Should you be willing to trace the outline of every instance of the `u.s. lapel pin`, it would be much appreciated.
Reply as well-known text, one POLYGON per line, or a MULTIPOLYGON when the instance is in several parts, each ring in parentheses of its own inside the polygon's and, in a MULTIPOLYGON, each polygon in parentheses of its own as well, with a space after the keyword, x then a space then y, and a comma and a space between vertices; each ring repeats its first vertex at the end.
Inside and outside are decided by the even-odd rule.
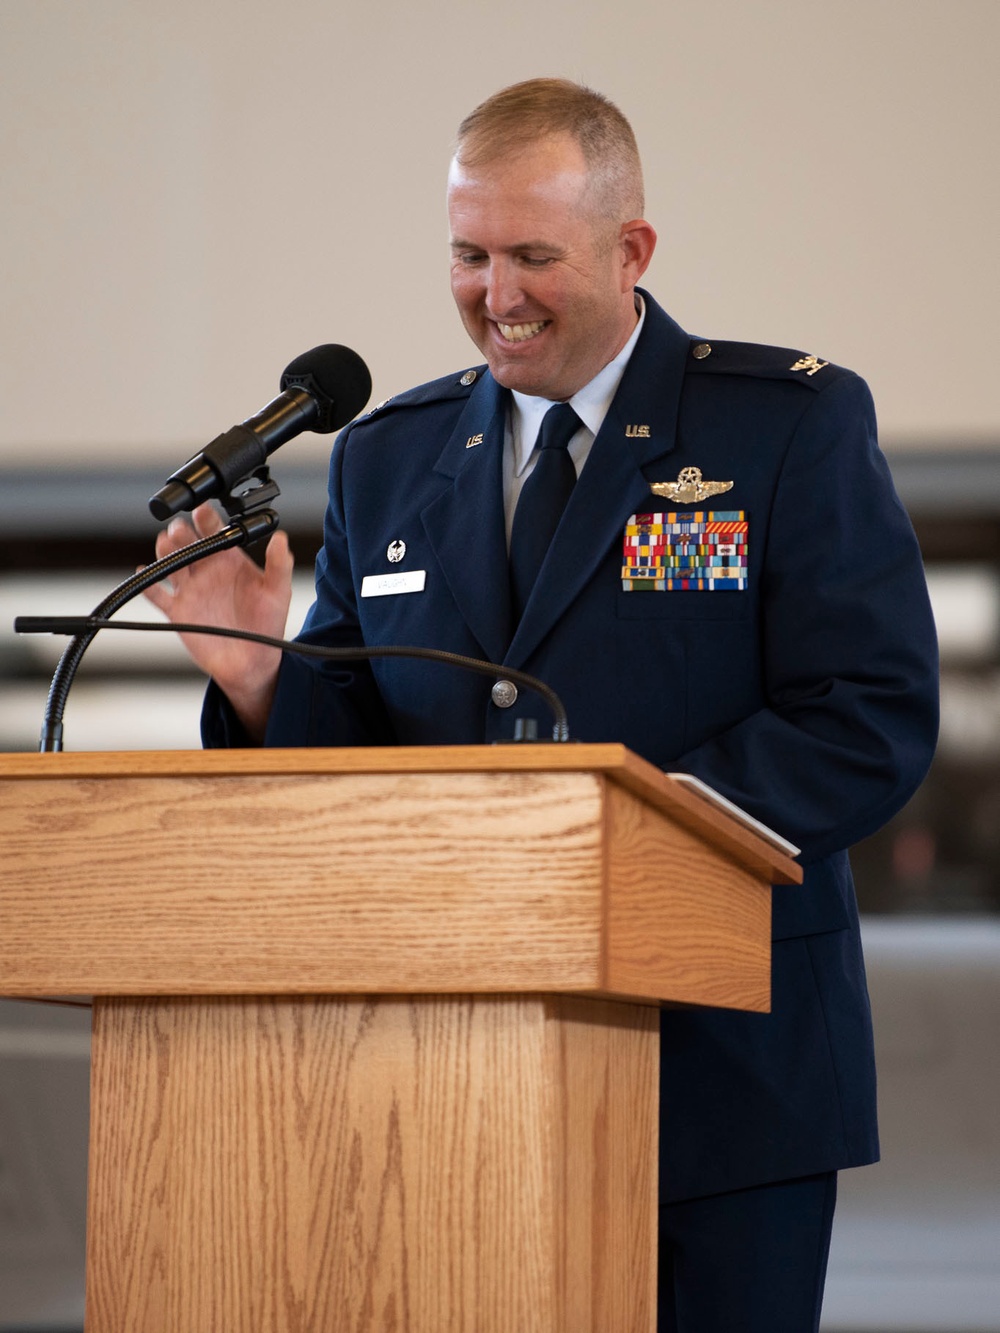
POLYGON ((713 496, 729 491, 734 485, 733 481, 705 481, 699 468, 691 466, 682 468, 676 482, 658 482, 650 483, 652 492, 658 496, 667 498, 677 503, 688 504, 701 502, 713 496))

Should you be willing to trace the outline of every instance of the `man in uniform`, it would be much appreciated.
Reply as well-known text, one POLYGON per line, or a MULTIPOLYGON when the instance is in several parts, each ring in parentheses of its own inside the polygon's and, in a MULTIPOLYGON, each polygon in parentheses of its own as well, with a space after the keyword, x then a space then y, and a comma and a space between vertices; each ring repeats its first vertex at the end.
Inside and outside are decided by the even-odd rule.
MULTIPOLYGON (((638 285, 657 240, 644 214, 641 167, 629 123, 604 97, 564 80, 533 80, 496 93, 462 122, 448 183, 452 289, 464 325, 486 362, 392 398, 343 431, 333 451, 324 543, 304 639, 329 644, 406 644, 442 648, 535 673, 563 696, 577 740, 622 742, 662 768, 691 772, 802 848, 804 887, 774 890, 772 1013, 665 1012, 662 1022, 660 1329, 691 1333, 804 1333, 818 1327, 838 1170, 877 1159, 872 1033, 847 847, 879 828, 910 796, 928 767, 936 731, 936 662, 933 629, 917 546, 878 449, 870 393, 857 375, 804 352, 691 338, 638 285)), ((542 707, 523 691, 425 662, 389 658, 350 669, 215 639, 191 640, 191 649, 212 677, 204 721, 207 744, 438 744, 501 741, 542 707)), ((174 619, 226 623, 280 635, 288 606, 291 560, 282 534, 271 541, 264 571, 235 551, 184 571, 150 597, 174 619)), ((187 520, 175 520, 158 544, 161 555, 193 537, 187 520)), ((194 515, 200 534, 219 525, 206 507, 194 515)))

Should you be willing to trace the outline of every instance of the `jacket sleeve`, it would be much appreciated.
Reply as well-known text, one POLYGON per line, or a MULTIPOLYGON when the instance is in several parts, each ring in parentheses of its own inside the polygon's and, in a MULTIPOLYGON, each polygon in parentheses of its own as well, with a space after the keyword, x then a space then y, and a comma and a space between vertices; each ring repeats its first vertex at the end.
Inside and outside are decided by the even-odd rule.
POLYGON ((917 542, 876 442, 874 407, 865 383, 847 374, 816 396, 796 427, 782 462, 769 517, 760 579, 762 676, 765 706, 698 743, 669 767, 695 774, 798 845, 807 861, 847 847, 878 829, 904 804, 926 774, 937 736, 937 652, 934 626, 917 542))

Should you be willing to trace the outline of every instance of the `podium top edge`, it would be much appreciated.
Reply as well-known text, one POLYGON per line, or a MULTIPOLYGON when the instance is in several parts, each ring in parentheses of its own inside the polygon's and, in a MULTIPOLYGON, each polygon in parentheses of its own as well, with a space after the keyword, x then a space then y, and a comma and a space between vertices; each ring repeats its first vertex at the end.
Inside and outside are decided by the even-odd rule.
POLYGON ((90 751, 46 753, 0 753, 0 779, 37 780, 125 777, 315 776, 370 773, 517 772, 560 773, 585 770, 611 776, 628 774, 667 790, 667 780, 660 770, 619 743, 576 744, 528 744, 374 747, 266 748, 151 751, 90 751))
POLYGON ((619 743, 510 745, 284 748, 141 751, 92 751, 0 754, 0 778, 33 779, 128 777, 310 775, 359 773, 476 772, 563 772, 575 770, 610 772, 643 769, 654 777, 661 777, 660 771, 619 743))
POLYGON ((0 753, 0 780, 26 781, 131 778, 301 776, 444 773, 556 773, 589 772, 615 782, 713 841, 721 841, 735 858, 767 874, 772 883, 801 883, 801 867, 736 819, 718 810, 620 743, 543 744, 405 747, 277 748, 150 751, 109 751, 38 753, 0 753))

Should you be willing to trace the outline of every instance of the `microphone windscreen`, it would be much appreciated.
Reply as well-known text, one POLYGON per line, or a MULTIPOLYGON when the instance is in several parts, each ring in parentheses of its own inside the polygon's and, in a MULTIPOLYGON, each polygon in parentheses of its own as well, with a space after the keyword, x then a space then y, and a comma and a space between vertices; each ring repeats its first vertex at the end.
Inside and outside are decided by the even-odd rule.
POLYGON ((302 388, 314 397, 320 409, 318 421, 309 426, 315 433, 327 433, 348 423, 364 408, 370 396, 372 385, 369 369, 362 358, 350 348, 336 344, 323 344, 303 353, 290 362, 281 376, 280 387, 283 391, 290 388, 302 388))

